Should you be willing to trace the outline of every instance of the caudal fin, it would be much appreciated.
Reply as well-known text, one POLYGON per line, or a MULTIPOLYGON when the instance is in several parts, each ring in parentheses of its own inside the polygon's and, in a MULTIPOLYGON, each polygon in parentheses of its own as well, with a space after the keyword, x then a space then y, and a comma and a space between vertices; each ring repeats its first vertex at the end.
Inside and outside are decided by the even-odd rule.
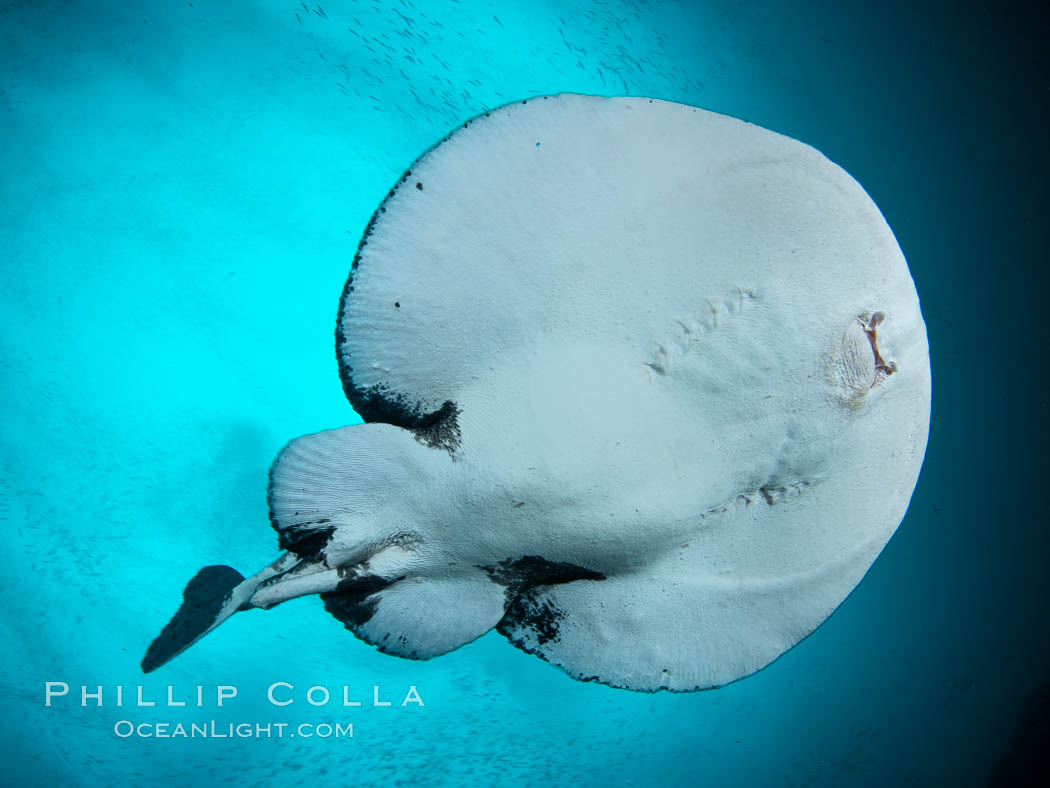
POLYGON ((187 585, 184 591, 182 604, 171 620, 149 647, 141 663, 143 673, 149 673, 175 657, 240 608, 244 594, 234 592, 246 579, 232 567, 221 565, 214 565, 202 568, 187 585))

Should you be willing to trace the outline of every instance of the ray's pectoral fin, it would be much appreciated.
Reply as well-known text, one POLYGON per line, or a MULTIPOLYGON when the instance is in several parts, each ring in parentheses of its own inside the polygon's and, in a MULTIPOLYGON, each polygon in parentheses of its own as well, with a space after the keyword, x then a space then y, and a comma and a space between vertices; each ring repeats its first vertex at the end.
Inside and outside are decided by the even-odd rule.
MULTIPOLYGON (((523 593, 535 587, 570 583, 577 580, 603 580, 603 575, 571 564, 555 563, 531 555, 490 566, 447 567, 443 574, 409 575, 386 569, 381 575, 347 572, 336 589, 321 595, 327 610, 359 638, 379 648, 381 652, 413 659, 428 659, 446 653, 474 640, 497 626, 523 593)), ((383 563, 381 558, 370 563, 383 563)))
POLYGON ((326 609, 359 638, 377 647, 382 652, 412 659, 428 659, 451 651, 481 636, 493 628, 504 615, 507 600, 502 588, 490 581, 483 571, 471 567, 455 573, 438 577, 420 576, 388 576, 347 574, 335 590, 321 595, 326 609))

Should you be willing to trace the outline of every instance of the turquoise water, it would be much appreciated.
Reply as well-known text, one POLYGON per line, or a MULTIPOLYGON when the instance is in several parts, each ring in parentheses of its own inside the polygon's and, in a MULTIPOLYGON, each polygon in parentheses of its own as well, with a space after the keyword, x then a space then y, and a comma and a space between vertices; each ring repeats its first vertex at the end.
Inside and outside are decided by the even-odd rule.
POLYGON ((657 2, 195 3, 3 3, 0 60, 0 542, 5 555, 0 636, 4 785, 412 784, 427 785, 981 785, 1005 748, 1024 696, 1047 679, 1046 350, 1047 64, 1034 14, 984 11, 974 4, 657 2), (163 670, 143 678, 137 664, 199 566, 226 561, 252 571, 277 555, 264 500, 268 466, 286 439, 355 420, 338 383, 332 336, 337 301, 361 232, 376 205, 411 159, 464 119, 512 99, 562 91, 656 96, 735 115, 810 143, 851 172, 879 204, 908 258, 928 323, 935 405, 926 463, 905 522, 860 586, 817 632, 761 673, 713 692, 643 695, 577 682, 492 633, 445 657, 424 664, 386 657, 350 636, 311 598, 233 619, 163 670), (121 722, 354 724, 350 738, 120 738, 113 727, 121 722), (270 705, 265 688, 276 681, 294 685, 289 706, 270 705), (80 685, 103 686, 103 706, 80 706, 80 685), (315 685, 331 689, 333 702, 313 708, 305 691, 315 685), (48 681, 68 683, 71 694, 44 706, 48 681), (238 697, 216 708, 215 685, 236 685, 238 697), (188 707, 163 706, 167 685, 188 707), (399 705, 412 685, 426 704, 399 705), (133 706, 139 684, 156 707, 133 706), (363 707, 342 707, 342 685, 363 707), (193 707, 197 684, 205 686, 204 708, 193 707), (392 706, 372 706, 373 685, 392 706))

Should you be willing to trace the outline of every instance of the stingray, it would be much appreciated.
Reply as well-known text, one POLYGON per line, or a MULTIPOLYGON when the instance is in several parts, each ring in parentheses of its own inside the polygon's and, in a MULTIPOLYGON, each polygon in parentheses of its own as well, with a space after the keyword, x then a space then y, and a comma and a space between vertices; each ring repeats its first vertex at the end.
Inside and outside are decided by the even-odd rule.
POLYGON ((810 634, 856 586, 902 520, 918 477, 928 435, 931 383, 925 327, 909 268, 887 223, 860 185, 813 147, 744 121, 664 100, 562 94, 508 104, 463 124, 416 160, 378 207, 362 237, 337 313, 336 347, 342 386, 364 423, 295 438, 280 452, 269 473, 269 510, 283 555, 248 579, 228 566, 206 566, 185 588, 182 607, 149 648, 141 667, 148 672, 165 663, 234 613, 313 594, 356 636, 387 654, 422 660, 445 654, 495 629, 519 648, 559 666, 572 677, 640 691, 684 691, 721 686, 761 669, 810 634))

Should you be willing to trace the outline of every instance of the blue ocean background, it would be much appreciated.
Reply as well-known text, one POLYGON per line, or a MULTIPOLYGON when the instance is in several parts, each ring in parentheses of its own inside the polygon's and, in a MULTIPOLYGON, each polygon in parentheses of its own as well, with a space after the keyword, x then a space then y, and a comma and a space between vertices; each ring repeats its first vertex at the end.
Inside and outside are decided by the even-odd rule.
POLYGON ((0 590, 0 783, 7 785, 741 785, 774 786, 983 785, 1007 749, 1025 697, 1050 679, 1047 554, 1047 287, 1048 79, 1045 24, 1021 4, 866 2, 512 2, 297 2, 123 2, 76 0, 0 3, 0 590), (743 118, 812 144, 856 177, 880 206, 908 259, 927 322, 935 387, 929 449, 907 518, 861 584, 817 632, 762 672, 713 692, 638 694, 571 680, 556 668, 517 650, 495 632, 431 663, 388 658, 350 636, 313 598, 234 618, 162 670, 143 678, 138 666, 145 648, 172 614, 187 580, 204 564, 227 562, 253 572, 278 554, 266 511, 267 469, 278 450, 294 436, 357 421, 339 386, 333 347, 335 310, 358 240, 379 200, 416 156, 465 119, 508 101, 562 91, 666 98, 743 118), (158 739, 115 736, 116 721, 353 722, 354 739, 158 739), (192 698, 195 685, 236 684, 240 695, 222 708, 115 707, 117 684, 129 702, 140 683, 149 699, 192 698), (376 684, 392 707, 343 709, 342 685, 367 702, 376 684), (274 681, 293 683, 295 704, 277 709, 266 702, 265 688, 274 681), (81 685, 104 685, 104 707, 78 705, 81 685), (314 684, 331 688, 335 702, 315 709, 304 697, 314 684), (72 695, 44 706, 47 681, 67 682, 72 695), (426 706, 398 705, 413 684, 426 706))

